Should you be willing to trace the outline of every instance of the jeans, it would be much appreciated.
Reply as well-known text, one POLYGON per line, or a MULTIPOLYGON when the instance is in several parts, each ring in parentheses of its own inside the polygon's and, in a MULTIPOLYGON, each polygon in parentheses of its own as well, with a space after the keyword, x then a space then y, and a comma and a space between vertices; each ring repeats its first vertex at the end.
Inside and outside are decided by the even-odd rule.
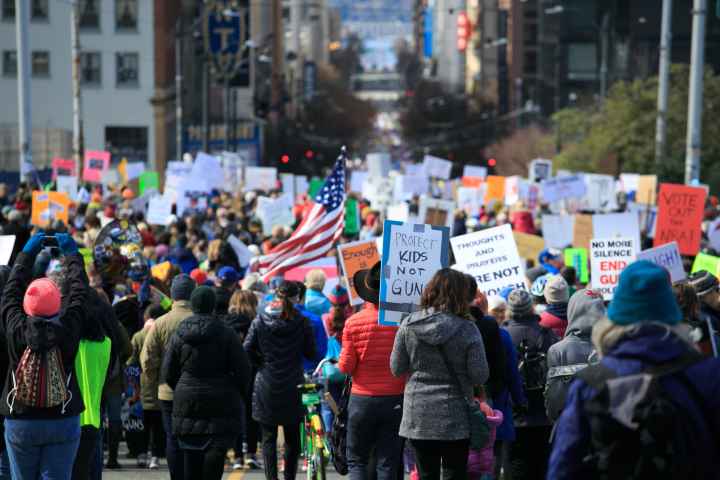
POLYGON ((509 464, 510 472, 505 473, 509 478, 526 480, 539 479, 537 480, 545 479, 551 448, 549 441, 552 426, 538 426, 536 427, 520 427, 516 428, 516 438, 514 442, 510 444, 509 451, 509 464))
POLYGON ((172 416, 173 402, 160 400, 160 403, 163 423, 166 436, 166 454, 171 480, 184 480, 183 471, 183 467, 184 463, 182 450, 180 450, 177 437, 172 432, 172 416))
POLYGON ((184 472, 184 477, 190 479, 219 480, 223 477, 224 469, 225 455, 229 444, 233 441, 233 437, 215 437, 201 435, 195 436, 179 437, 178 441, 183 452, 184 472))
MULTIPOLYGON (((277 447, 278 425, 261 424, 262 436, 262 440, 263 460, 266 480, 275 480, 278 478, 277 467, 277 447)), ((285 442, 285 462, 284 479, 290 480, 295 478, 297 470, 297 464, 300 453, 300 424, 282 425, 285 442)))
POLYGON ((398 468, 401 463, 403 442, 398 433, 401 420, 403 399, 401 395, 372 397, 352 394, 350 397, 348 409, 347 454, 348 459, 349 475, 351 480, 366 480, 370 474, 368 467, 370 456, 374 449, 376 456, 376 480, 395 480, 398 468))
POLYGON ((463 480, 467 479, 467 464, 469 449, 469 440, 450 441, 426 440, 409 440, 415 452, 415 458, 420 480, 434 480, 440 478, 441 464, 442 466, 442 476, 443 480, 463 480))
POLYGON ((79 415, 65 418, 42 420, 5 419, 5 437, 13 480, 36 480, 40 478, 51 480, 71 480, 73 465, 81 435, 79 415))

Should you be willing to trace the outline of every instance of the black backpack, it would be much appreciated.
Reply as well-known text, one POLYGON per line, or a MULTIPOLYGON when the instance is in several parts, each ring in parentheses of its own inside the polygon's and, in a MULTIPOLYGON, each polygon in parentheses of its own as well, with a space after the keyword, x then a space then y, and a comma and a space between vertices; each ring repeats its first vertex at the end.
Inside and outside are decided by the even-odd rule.
POLYGON ((346 379, 339 402, 337 402, 338 408, 338 413, 334 418, 332 431, 330 434, 330 447, 333 464, 338 474, 343 475, 347 475, 348 471, 347 448, 347 433, 348 407, 352 386, 352 381, 349 375, 346 379))
POLYGON ((548 370, 546 356, 546 350, 544 346, 545 335, 550 331, 543 329, 534 340, 526 338, 521 341, 518 346, 518 354, 519 358, 518 369, 523 383, 523 387, 526 394, 534 392, 544 392, 546 383, 548 370))
MULTIPOLYGON (((689 352, 672 363, 651 368, 637 374, 621 376, 601 364, 592 365, 578 372, 577 376, 598 392, 584 403, 584 410, 588 416, 591 430, 590 453, 583 461, 598 479, 651 479, 656 480, 684 478, 693 478, 694 464, 692 448, 697 436, 681 408, 663 387, 660 377, 672 376, 681 382, 700 409, 704 413, 704 400, 682 371, 689 366, 704 359, 696 352, 689 352), (623 408, 610 408, 621 401, 623 408)), ((706 420, 712 418, 705 413, 706 420)))

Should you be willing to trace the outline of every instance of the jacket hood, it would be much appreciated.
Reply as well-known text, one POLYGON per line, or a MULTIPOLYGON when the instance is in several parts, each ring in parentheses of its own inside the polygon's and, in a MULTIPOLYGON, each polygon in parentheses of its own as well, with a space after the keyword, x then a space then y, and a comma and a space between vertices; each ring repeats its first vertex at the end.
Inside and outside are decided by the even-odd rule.
POLYGON ((404 321, 403 325, 414 333, 420 340, 432 345, 441 345, 447 342, 460 329, 464 322, 470 321, 448 313, 436 312, 433 308, 416 312, 412 314, 404 321))
POLYGON ((673 360, 692 347, 666 326, 655 323, 651 323, 637 326, 626 333, 610 350, 607 355, 615 358, 632 359, 638 360, 644 363, 657 364, 665 363, 673 360))
POLYGON ((274 301, 269 301, 259 311, 259 320, 268 327, 270 331, 276 334, 294 334, 297 330, 298 326, 301 322, 301 315, 295 315, 289 319, 282 318, 282 310, 276 306, 274 301))
POLYGON ((180 323, 177 329, 177 334, 184 343, 196 345, 213 342, 217 342, 218 338, 226 333, 226 329, 222 323, 215 317, 211 315, 192 315, 180 323))
POLYGON ((586 290, 580 290, 573 295, 569 302, 567 311, 568 325, 565 335, 566 337, 571 335, 590 339, 594 324, 606 316, 606 310, 602 298, 595 295, 586 290))

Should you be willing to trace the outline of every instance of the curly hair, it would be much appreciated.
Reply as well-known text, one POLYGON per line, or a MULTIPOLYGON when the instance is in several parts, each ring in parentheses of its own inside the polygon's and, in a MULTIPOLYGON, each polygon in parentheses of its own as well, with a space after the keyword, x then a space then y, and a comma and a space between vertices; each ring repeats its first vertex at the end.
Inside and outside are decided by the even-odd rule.
MULTIPOLYGON (((470 311, 470 305, 474 297, 475 288, 471 285, 467 275, 461 272, 448 268, 443 268, 434 275, 425 287, 421 297, 421 306, 426 309, 432 308, 437 311, 448 313, 465 318, 471 318, 470 311)), ((474 283, 476 282, 470 277, 474 283)))

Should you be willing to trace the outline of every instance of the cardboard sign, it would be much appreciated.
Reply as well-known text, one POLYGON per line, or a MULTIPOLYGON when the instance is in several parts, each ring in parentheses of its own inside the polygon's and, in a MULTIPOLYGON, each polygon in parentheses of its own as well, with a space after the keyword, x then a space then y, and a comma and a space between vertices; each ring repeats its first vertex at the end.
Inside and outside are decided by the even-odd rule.
POLYGON ((469 216, 478 216, 482 205, 481 190, 477 188, 457 187, 457 202, 458 208, 464 210, 469 216))
POLYGON ((401 178, 400 183, 403 193, 409 195, 409 199, 415 196, 421 196, 427 194, 430 188, 430 185, 428 177, 424 175, 409 175, 400 175, 395 178, 401 178))
POLYGON ((574 233, 574 217, 569 215, 542 215, 542 231, 546 247, 559 249, 563 249, 572 245, 574 233))
POLYGON ((392 178, 370 177, 364 182, 363 186, 362 197, 370 201, 372 208, 378 210, 384 210, 393 203, 394 182, 392 178))
POLYGON ((362 193, 363 184, 369 176, 368 172, 360 171, 353 171, 350 176, 350 191, 358 193, 362 193))
POLYGON ((282 173, 278 175, 280 175, 280 179, 282 186, 282 191, 290 195, 294 200, 296 197, 295 188, 295 184, 294 175, 290 173, 282 173))
POLYGON ((707 271, 717 277, 720 277, 720 257, 712 256, 701 252, 697 254, 692 267, 691 273, 695 273, 702 270, 707 271))
POLYGON ((465 165, 463 171, 463 177, 472 177, 479 178, 483 179, 487 177, 487 168, 482 166, 465 165))
POLYGON ((593 215, 576 214, 574 215, 573 238, 572 246, 576 248, 581 248, 588 249, 590 245, 590 241, 593 237, 593 215))
POLYGON ((656 232, 654 240, 654 246, 659 246, 673 241, 677 241, 681 255, 695 255, 699 252, 701 237, 701 224, 704 212, 705 199, 707 194, 704 188, 672 184, 661 184, 658 200, 658 212, 656 232))
POLYGON ((307 193, 309 189, 309 185, 307 176, 303 175, 295 175, 295 192, 296 196, 298 195, 302 195, 307 193))
POLYGON ((624 237, 633 239, 636 249, 640 244, 640 232, 637 215, 632 212, 601 214, 592 216, 593 226, 593 238, 605 238, 624 237))
POLYGON ((369 175, 373 177, 387 177, 391 168, 391 158, 389 154, 385 153, 368 153, 366 157, 369 175))
POLYGON ((611 300, 619 280, 620 273, 634 260, 636 248, 633 238, 621 238, 595 239, 591 240, 591 263, 592 289, 600 292, 605 300, 611 300))
POLYGON ((486 205, 492 202, 499 202, 504 203, 505 195, 505 177, 501 176, 494 176, 492 175, 487 177, 486 184, 487 186, 485 194, 484 201, 486 205))
POLYGON ((540 253, 545 247, 545 242, 543 237, 514 231, 513 235, 520 257, 527 260, 537 261, 540 253))
POLYGON ((230 234, 227 239, 228 243, 231 247, 236 255, 238 262, 241 267, 247 267, 250 263, 253 256, 247 246, 233 234, 230 234))
POLYGON ((154 195, 149 201, 146 219, 149 224, 166 226, 170 224, 172 212, 172 201, 164 195, 154 195))
POLYGON ((636 203, 647 205, 655 205, 657 201, 657 175, 641 175, 638 179, 638 184, 635 199, 636 203))
POLYGON ((582 198, 586 192, 586 185, 581 175, 573 175, 546 179, 541 182, 541 193, 544 202, 551 203, 570 198, 582 198))
POLYGON ((531 161, 529 165, 529 173, 528 178, 530 182, 537 183, 552 176, 552 160, 538 158, 531 161))
POLYGON ((214 189, 220 190, 224 188, 225 182, 225 172, 219 157, 202 152, 198 152, 197 154, 190 173, 193 183, 192 191, 208 193, 214 189))
POLYGON ((345 278, 351 305, 356 306, 365 303, 358 295, 353 282, 353 278, 356 272, 362 270, 369 269, 381 259, 377 249, 377 245, 375 240, 368 240, 340 245, 337 247, 341 266, 345 278))
POLYGON ((103 173, 109 169, 111 154, 106 151, 98 151, 86 150, 84 158, 83 175, 83 180, 88 182, 101 183, 103 173))
POLYGON ((452 166, 452 162, 430 155, 425 155, 423 162, 424 169, 428 177, 448 180, 450 177, 452 166))
POLYGON ((448 250, 449 228, 418 224, 401 223, 386 220, 384 224, 381 269, 379 324, 397 326, 405 316, 419 309, 419 301, 426 284, 438 270, 449 266, 449 254, 448 250))
POLYGON ((52 165, 52 179, 55 180, 59 176, 77 177, 76 166, 76 162, 72 159, 65 159, 58 157, 52 159, 51 167, 52 165))
POLYGON ((683 266, 683 262, 679 250, 677 242, 673 242, 657 247, 645 250, 637 254, 637 260, 647 260, 665 268, 670 274, 672 283, 684 280, 687 276, 683 266))
POLYGON ((409 208, 408 203, 402 202, 397 204, 388 206, 386 214, 386 219, 401 222, 407 222, 409 218, 409 208))
POLYGON ((33 191, 32 196, 31 224, 41 227, 46 227, 54 221, 58 220, 63 222, 69 226, 69 208, 71 201, 67 194, 63 192, 55 192, 33 191))
POLYGON ((361 226, 359 206, 357 200, 353 198, 347 198, 345 204, 345 220, 344 233, 348 235, 355 235, 359 233, 361 226))
POLYGON ((0 235, 0 265, 8 265, 10 258, 12 254, 16 238, 16 235, 0 235))
POLYGON ((56 191, 64 193, 71 199, 75 199, 77 195, 78 189, 78 179, 74 176, 70 176, 58 175, 56 178, 56 191))
POLYGON ((148 171, 140 174, 138 183, 139 193, 140 196, 144 195, 148 190, 153 189, 159 192, 160 188, 160 185, 158 172, 152 171, 148 171))
POLYGON ((451 227, 454 220, 454 212, 455 206, 454 202, 450 201, 430 198, 426 196, 421 196, 419 205, 418 219, 427 225, 451 227))
POLYGON ((291 226, 296 222, 292 212, 293 202, 288 194, 284 194, 276 199, 272 199, 267 197, 258 197, 256 210, 258 218, 262 221, 264 235, 271 235, 273 227, 278 226, 291 226))
POLYGON ((145 171, 145 164, 142 162, 130 162, 126 164, 125 171, 125 177, 124 181, 128 182, 135 179, 140 177, 145 171))
POLYGON ((261 190, 267 192, 277 189, 277 168, 273 167, 245 167, 245 191, 256 190, 261 190))
POLYGON ((575 268, 577 275, 577 279, 583 284, 587 284, 589 280, 588 250, 584 248, 569 248, 564 250, 564 261, 565 265, 575 268))
POLYGON ((497 294, 503 289, 509 286, 518 289, 525 289, 524 270, 515 242, 510 224, 500 226, 457 237, 451 239, 452 248, 457 264, 462 267, 463 271, 475 277, 479 289, 488 296, 497 294))
POLYGON ((505 178, 505 205, 509 206, 513 206, 523 199, 527 195, 527 191, 523 192, 525 186, 524 184, 524 180, 517 176, 513 176, 505 178))
POLYGON ((484 179, 479 177, 471 177, 463 176, 461 179, 462 186, 469 188, 478 188, 484 185, 484 179))
POLYGON ((622 191, 630 195, 637 191, 638 188, 640 175, 632 173, 621 173, 619 177, 620 185, 622 191))
POLYGON ((589 174, 584 174, 583 177, 586 187, 586 192, 580 204, 582 209, 596 211, 609 211, 617 208, 616 195, 616 186, 614 177, 609 175, 589 174))

